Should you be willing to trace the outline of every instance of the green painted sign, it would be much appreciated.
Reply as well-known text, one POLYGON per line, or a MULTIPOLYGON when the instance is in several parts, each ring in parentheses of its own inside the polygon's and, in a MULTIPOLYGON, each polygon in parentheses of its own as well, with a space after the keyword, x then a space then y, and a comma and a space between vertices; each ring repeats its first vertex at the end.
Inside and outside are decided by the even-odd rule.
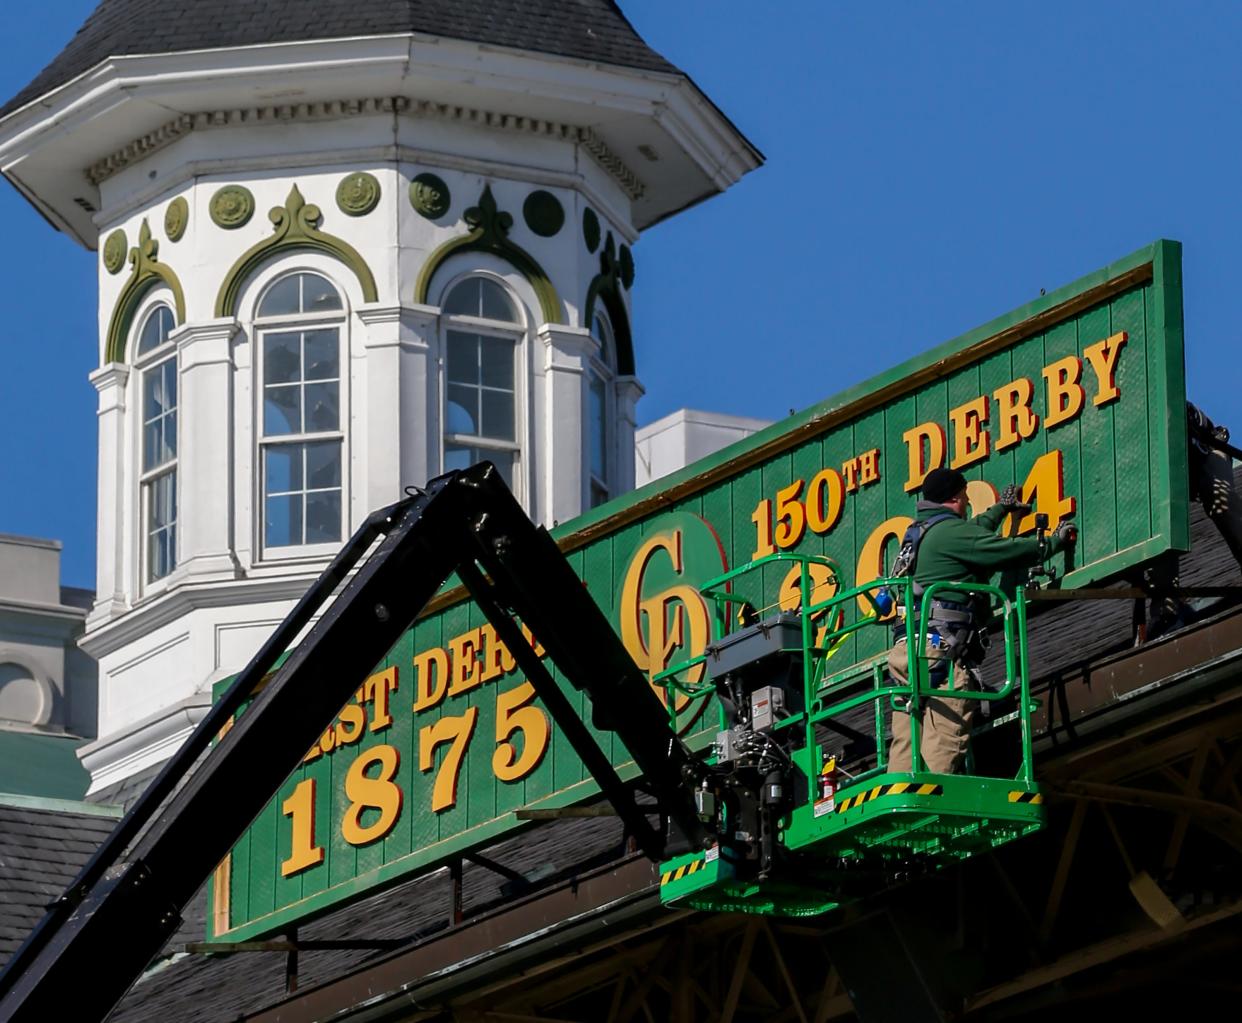
MULTIPOLYGON (((591 595, 609 615, 636 662, 651 675, 701 652, 712 632, 714 613, 697 593, 698 582, 777 550, 826 555, 842 567, 828 586, 851 587, 885 574, 930 468, 948 464, 966 473, 977 510, 1014 482, 1052 524, 1071 515, 1081 528, 1078 548, 1057 566, 1066 585, 1083 586, 1117 576, 1170 549, 1186 549, 1188 537, 1180 246, 1161 241, 1129 257, 557 530, 556 536, 591 595)), ((477 608, 456 591, 442 595, 380 664, 222 864, 213 879, 212 937, 243 939, 270 932, 495 840, 521 826, 514 810, 567 805, 597 795, 596 788, 477 608)), ((828 662, 835 675, 861 672, 887 649, 888 629, 868 626, 851 635, 828 662)), ((758 608, 773 606, 791 591, 780 562, 750 575, 752 589, 737 594, 758 608)), ((698 748, 710 741, 717 720, 698 703, 678 715, 678 729, 698 748)), ((623 775, 633 770, 627 751, 608 735, 599 737, 623 775)), ((807 358, 828 368, 832 338, 807 358)), ((590 722, 581 693, 566 684, 566 694, 590 722)), ((1034 528, 1034 514, 1004 528, 1024 532, 1034 528)))

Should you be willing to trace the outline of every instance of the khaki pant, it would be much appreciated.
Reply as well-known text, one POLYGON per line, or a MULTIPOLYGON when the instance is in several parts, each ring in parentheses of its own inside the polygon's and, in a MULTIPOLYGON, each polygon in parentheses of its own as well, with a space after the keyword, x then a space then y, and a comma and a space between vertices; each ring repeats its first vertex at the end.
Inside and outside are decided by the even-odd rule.
MULTIPOLYGON (((926 771, 934 773, 957 773, 961 771, 968 745, 970 729, 977 701, 969 699, 940 698, 923 696, 921 707, 921 749, 926 771)), ((912 768, 911 727, 908 709, 898 707, 892 714, 892 741, 889 749, 888 770, 894 772, 909 772, 912 768)), ((895 685, 907 685, 909 668, 906 643, 904 639, 895 644, 888 655, 888 669, 895 685)), ((971 676, 959 663, 952 666, 954 688, 964 690, 976 687, 971 676)), ((934 670, 937 661, 943 660, 943 650, 929 646, 925 650, 934 670)), ((947 688, 943 683, 936 688, 947 688)))

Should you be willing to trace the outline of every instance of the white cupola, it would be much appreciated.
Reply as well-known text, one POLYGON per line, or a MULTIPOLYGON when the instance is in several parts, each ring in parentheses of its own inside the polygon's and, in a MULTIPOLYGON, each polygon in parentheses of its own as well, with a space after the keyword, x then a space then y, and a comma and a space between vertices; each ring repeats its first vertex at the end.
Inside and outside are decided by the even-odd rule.
POLYGON ((730 186, 762 158, 686 75, 649 49, 610 0, 462 0, 458 3, 340 0, 264 5, 245 0, 103 0, 64 52, 0 112, 0 169, 55 226, 99 253, 99 464, 97 596, 81 646, 100 662, 99 738, 84 751, 96 794, 135 784, 167 757, 203 713, 215 681, 238 670, 365 515, 440 472, 486 458, 498 464, 532 517, 551 525, 632 488, 637 377, 631 331, 634 245, 642 229, 730 186))

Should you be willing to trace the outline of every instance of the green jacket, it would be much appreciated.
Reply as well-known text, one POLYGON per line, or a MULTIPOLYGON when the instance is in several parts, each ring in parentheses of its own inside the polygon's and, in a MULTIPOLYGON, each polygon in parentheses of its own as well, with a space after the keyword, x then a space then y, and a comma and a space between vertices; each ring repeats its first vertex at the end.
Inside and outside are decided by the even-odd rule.
MULTIPOLYGON (((1048 536, 1042 551, 1040 541, 1034 537, 1003 537, 996 534, 1007 514, 1003 506, 996 504, 972 520, 952 519, 938 523, 926 533, 920 545, 913 578, 921 587, 944 581, 968 581, 986 584, 998 570, 1031 566, 1064 548, 1060 537, 1048 536)), ((922 522, 947 510, 941 505, 920 500, 917 507, 917 519, 922 522)), ((966 603, 970 596, 960 592, 947 590, 939 592, 943 599, 966 603)), ((991 603, 984 598, 977 601, 980 620, 986 621, 989 616, 985 608, 991 603)))

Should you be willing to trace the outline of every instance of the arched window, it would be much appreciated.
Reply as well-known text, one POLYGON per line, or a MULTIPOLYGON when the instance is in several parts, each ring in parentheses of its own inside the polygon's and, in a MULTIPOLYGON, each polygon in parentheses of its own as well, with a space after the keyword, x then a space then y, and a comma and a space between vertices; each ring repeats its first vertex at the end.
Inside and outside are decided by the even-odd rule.
POLYGON ((443 302, 446 354, 446 380, 444 438, 444 470, 463 468, 484 459, 492 461, 515 493, 520 450, 517 372, 518 343, 522 335, 522 322, 516 303, 499 283, 486 277, 471 277, 454 286, 443 302))
POLYGON ((262 386, 259 437, 264 549, 283 548, 340 542, 342 534, 343 480, 343 451, 341 365, 343 302, 333 283, 317 273, 299 272, 277 279, 262 296, 255 314, 262 386))
POLYGON ((136 355, 140 376, 141 412, 141 460, 140 481, 143 530, 143 576, 147 584, 164 578, 176 567, 178 407, 176 350, 168 341, 175 324, 173 313, 167 306, 158 305, 148 313, 140 329, 136 355))
POLYGON ((589 363, 587 375, 588 394, 587 425, 589 463, 589 507, 594 508, 606 502, 612 495, 612 468, 611 463, 612 429, 612 403, 611 396, 615 346, 612 329, 604 312, 597 308, 593 316, 591 334, 599 343, 599 355, 589 363))

